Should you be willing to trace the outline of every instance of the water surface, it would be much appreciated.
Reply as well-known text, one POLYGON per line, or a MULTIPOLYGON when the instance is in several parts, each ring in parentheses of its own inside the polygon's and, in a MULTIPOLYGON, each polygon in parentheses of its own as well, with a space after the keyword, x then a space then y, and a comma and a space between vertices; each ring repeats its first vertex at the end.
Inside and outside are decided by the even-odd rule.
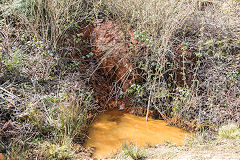
POLYGON ((190 134, 178 128, 174 127, 168 126, 164 120, 155 120, 150 118, 147 123, 145 117, 138 117, 124 112, 122 111, 114 110, 112 111, 108 111, 99 115, 90 127, 89 133, 89 137, 84 146, 91 147, 95 147, 95 152, 93 157, 98 158, 105 158, 112 155, 112 154, 116 153, 121 149, 121 145, 125 142, 132 142, 139 146, 143 147, 150 144, 153 145, 166 143, 164 142, 168 141, 180 145, 184 142, 185 136, 190 134))

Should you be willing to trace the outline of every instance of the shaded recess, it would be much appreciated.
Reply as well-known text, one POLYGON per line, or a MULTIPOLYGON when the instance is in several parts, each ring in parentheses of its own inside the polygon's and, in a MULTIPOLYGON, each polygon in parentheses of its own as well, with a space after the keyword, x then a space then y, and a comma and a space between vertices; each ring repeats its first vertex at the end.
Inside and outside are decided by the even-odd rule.
POLYGON ((126 27, 125 29, 115 22, 111 20, 96 19, 93 24, 84 25, 79 28, 73 29, 67 34, 65 34, 60 43, 61 46, 65 46, 61 50, 63 51, 66 63, 73 63, 70 61, 81 62, 78 64, 82 74, 83 78, 87 79, 87 81, 94 90, 95 101, 101 107, 98 109, 109 109, 113 108, 126 109, 130 104, 126 93, 128 88, 133 84, 141 80, 140 79, 132 65, 131 58, 139 53, 134 46, 135 41, 131 29, 126 27))
MULTIPOLYGON (((146 110, 146 106, 135 106, 130 103, 127 91, 130 86, 143 81, 143 79, 137 70, 134 66, 134 57, 141 56, 141 46, 134 36, 133 30, 126 25, 115 23, 117 22, 111 20, 97 19, 92 24, 84 25, 82 24, 74 29, 71 29, 70 33, 64 35, 61 46, 65 46, 62 48, 65 57, 69 60, 68 64, 73 61, 82 62, 78 64, 83 77, 94 90, 95 101, 98 105, 100 110, 107 109, 117 108, 121 110, 126 109, 132 114, 140 116, 145 116, 147 112, 146 110)), ((178 67, 174 74, 175 74, 178 86, 184 86, 182 66, 184 58, 186 62, 185 67, 186 84, 190 86, 192 81, 194 78, 191 71, 195 66, 197 59, 193 52, 195 52, 184 48, 184 44, 180 43, 176 45, 174 62, 178 67), (185 57, 182 56, 184 53, 185 57)), ((162 118, 158 111, 151 108, 149 115, 152 118, 162 118)))

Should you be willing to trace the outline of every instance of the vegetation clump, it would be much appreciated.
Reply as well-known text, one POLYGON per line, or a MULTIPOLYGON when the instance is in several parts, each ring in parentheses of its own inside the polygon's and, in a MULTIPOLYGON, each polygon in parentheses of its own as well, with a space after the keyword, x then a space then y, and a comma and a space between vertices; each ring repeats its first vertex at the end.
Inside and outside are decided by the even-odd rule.
POLYGON ((127 142, 122 145, 122 150, 120 154, 117 156, 120 156, 116 158, 119 159, 117 158, 121 159, 125 159, 140 160, 145 158, 145 155, 144 151, 137 146, 131 143, 127 143, 127 142))
POLYGON ((235 139, 239 139, 240 141, 240 128, 235 124, 227 124, 229 125, 224 125, 220 127, 218 132, 220 137, 223 138, 235 139))

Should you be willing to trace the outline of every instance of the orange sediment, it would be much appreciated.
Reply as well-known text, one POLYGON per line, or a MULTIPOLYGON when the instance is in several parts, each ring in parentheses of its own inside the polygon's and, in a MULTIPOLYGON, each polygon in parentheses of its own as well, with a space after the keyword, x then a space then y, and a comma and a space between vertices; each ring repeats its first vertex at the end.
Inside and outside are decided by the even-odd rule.
POLYGON ((181 145, 185 139, 186 136, 190 135, 190 134, 178 128, 174 127, 168 126, 166 122, 162 120, 156 120, 149 118, 147 123, 145 117, 138 117, 124 112, 122 111, 115 110, 111 111, 108 111, 98 116, 90 127, 89 138, 84 145, 88 147, 95 147, 95 152, 93 156, 96 158, 104 158, 108 157, 117 152, 121 149, 121 145, 125 142, 131 142, 141 147, 143 147, 149 144, 154 145, 158 144, 162 144, 167 141, 174 143, 178 145, 181 145))
POLYGON ((1 152, 0 155, 0 160, 4 160, 4 156, 1 152))

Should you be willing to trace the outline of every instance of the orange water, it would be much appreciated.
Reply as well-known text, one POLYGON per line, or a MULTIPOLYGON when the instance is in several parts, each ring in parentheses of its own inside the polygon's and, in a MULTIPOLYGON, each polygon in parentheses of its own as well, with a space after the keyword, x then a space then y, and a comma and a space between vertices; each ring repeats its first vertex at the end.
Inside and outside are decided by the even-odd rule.
POLYGON ((4 160, 4 156, 1 152, 0 155, 0 160, 4 160))
POLYGON ((147 123, 145 117, 138 117, 124 112, 122 111, 114 110, 112 111, 108 111, 98 116, 90 127, 89 133, 89 137, 86 142, 84 146, 91 147, 95 147, 95 152, 93 157, 98 158, 105 158, 117 152, 121 149, 121 144, 127 141, 132 142, 139 146, 145 146, 148 144, 154 145, 163 143, 167 141, 180 145, 182 144, 185 138, 185 137, 190 134, 178 128, 174 127, 167 126, 166 122, 162 120, 149 119, 147 123))

